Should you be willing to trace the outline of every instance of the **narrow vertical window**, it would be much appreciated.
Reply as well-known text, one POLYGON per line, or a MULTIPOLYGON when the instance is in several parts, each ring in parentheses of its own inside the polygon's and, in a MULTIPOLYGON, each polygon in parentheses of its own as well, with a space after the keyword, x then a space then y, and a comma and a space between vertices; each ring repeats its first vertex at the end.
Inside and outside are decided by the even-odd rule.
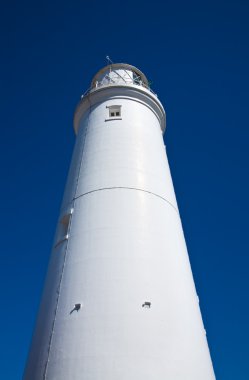
POLYGON ((57 236, 56 243, 55 247, 63 241, 68 239, 69 235, 69 230, 70 222, 73 211, 73 209, 71 209, 70 212, 64 215, 63 216, 60 220, 59 222, 57 236))
POLYGON ((66 237, 68 234, 69 226, 71 215, 72 214, 68 214, 64 215, 60 221, 61 237, 62 239, 66 237))

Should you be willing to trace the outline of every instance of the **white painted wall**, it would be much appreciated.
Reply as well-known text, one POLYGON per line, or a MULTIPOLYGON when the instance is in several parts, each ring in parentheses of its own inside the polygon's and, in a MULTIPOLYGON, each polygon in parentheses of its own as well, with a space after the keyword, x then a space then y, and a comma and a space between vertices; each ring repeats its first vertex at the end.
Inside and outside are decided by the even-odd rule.
POLYGON ((78 132, 75 148, 59 220, 73 209, 68 228, 68 239, 63 240, 59 221, 40 311, 24 379, 29 380, 83 380, 208 380, 215 379, 181 225, 162 136, 165 121, 163 108, 157 98, 142 87, 117 85, 102 87, 83 98, 76 111, 75 127, 78 132), (121 119, 109 120, 109 105, 121 105, 121 119), (83 308, 70 314, 76 303, 81 303, 83 308), (151 308, 141 307, 145 301, 151 302, 151 308))

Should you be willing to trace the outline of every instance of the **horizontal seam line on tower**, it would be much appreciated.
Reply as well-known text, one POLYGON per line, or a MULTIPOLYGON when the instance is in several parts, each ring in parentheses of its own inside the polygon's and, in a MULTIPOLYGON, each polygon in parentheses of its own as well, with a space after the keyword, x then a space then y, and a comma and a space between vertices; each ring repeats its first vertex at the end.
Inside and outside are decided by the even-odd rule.
POLYGON ((132 190, 141 191, 155 196, 161 199, 166 202, 178 213, 178 209, 169 201, 163 197, 157 194, 150 191, 137 188, 129 187, 115 186, 117 187, 109 187, 92 190, 82 194, 78 196, 73 198, 73 200, 77 200, 77 199, 86 195, 88 195, 95 192, 107 190, 122 189, 132 190))

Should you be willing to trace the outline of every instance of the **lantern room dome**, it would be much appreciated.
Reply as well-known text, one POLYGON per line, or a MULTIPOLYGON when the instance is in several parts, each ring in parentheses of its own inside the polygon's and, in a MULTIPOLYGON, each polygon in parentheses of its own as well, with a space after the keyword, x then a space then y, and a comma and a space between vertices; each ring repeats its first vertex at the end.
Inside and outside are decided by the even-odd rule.
POLYGON ((131 65, 123 63, 117 63, 111 64, 106 66, 99 71, 97 73, 94 77, 91 84, 91 89, 98 87, 109 85, 139 85, 146 88, 149 88, 149 84, 147 79, 145 75, 141 71, 135 67, 131 65))

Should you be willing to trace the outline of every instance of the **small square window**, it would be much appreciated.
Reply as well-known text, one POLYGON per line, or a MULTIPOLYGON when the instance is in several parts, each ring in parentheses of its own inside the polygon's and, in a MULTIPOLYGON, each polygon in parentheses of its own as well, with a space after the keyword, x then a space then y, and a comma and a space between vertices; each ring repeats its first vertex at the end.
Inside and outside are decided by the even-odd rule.
POLYGON ((113 105, 115 106, 111 106, 107 107, 109 108, 109 116, 110 118, 115 117, 120 117, 121 115, 121 106, 119 105, 113 105))

